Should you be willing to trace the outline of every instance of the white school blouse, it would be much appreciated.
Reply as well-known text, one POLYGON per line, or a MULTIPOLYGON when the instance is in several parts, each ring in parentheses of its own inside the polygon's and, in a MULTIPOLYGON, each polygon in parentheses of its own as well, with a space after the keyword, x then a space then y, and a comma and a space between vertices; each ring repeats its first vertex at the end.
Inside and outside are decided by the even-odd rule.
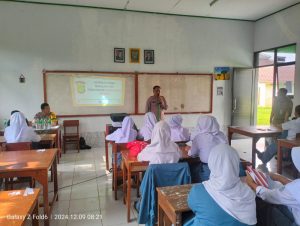
POLYGON ((297 119, 286 122, 282 124, 282 129, 284 130, 288 130, 288 134, 287 138, 288 140, 292 140, 296 139, 296 134, 299 133, 300 133, 300 118, 297 118, 297 119))

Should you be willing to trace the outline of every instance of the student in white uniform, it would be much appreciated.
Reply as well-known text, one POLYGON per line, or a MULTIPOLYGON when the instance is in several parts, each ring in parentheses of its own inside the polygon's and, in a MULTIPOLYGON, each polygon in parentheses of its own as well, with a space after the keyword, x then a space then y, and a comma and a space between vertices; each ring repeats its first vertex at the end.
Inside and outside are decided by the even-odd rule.
MULTIPOLYGON (((280 126, 278 127, 281 128, 283 131, 283 133, 280 138, 283 139, 285 138, 289 140, 293 140, 296 139, 296 134, 299 133, 300 133, 300 105, 299 105, 295 107, 295 117, 296 119, 286 122, 285 122, 280 126), (287 132, 287 136, 285 135, 286 130, 287 132)), ((263 152, 256 151, 258 158, 265 164, 271 160, 275 155, 277 152, 277 142, 273 142, 272 144, 268 146, 266 150, 263 152)))
POLYGON ((168 123, 170 127, 171 131, 171 140, 175 142, 185 141, 189 141, 190 139, 190 134, 188 129, 183 127, 182 126, 183 119, 181 115, 174 115, 169 119, 168 123))
POLYGON ((5 129, 4 136, 7 143, 29 142, 38 142, 41 140, 40 136, 36 134, 32 127, 29 127, 27 124, 26 119, 23 113, 19 112, 16 112, 11 115, 10 120, 10 124, 11 125, 6 128, 5 129))
MULTIPOLYGON (((257 196, 266 202, 273 204, 286 206, 293 216, 296 224, 300 225, 300 179, 295 179, 297 180, 292 181, 282 176, 282 175, 270 173, 270 176, 272 180, 280 182, 283 186, 278 186, 274 189, 270 189, 257 185, 248 174, 247 177, 247 182, 250 187, 256 192, 257 196)), ((300 171, 300 147, 294 147, 291 152, 292 160, 299 173, 300 171)), ((265 220, 270 221, 277 217, 272 215, 267 217, 270 218, 265 220)))
MULTIPOLYGON (((134 128, 134 123, 133 119, 129 116, 127 116, 123 119, 122 123, 122 127, 113 132, 113 133, 106 136, 106 140, 113 141, 116 143, 127 143, 135 140, 137 136, 137 132, 134 128)), ((122 158, 121 154, 119 151, 117 154, 117 166, 119 167, 121 166, 122 158)))
POLYGON ((139 129, 138 137, 144 140, 145 141, 149 141, 151 138, 152 132, 154 127, 157 122, 157 120, 155 114, 153 112, 149 112, 145 114, 144 119, 144 124, 140 130, 139 129))
POLYGON ((202 163, 200 175, 202 181, 205 181, 209 179, 210 171, 208 165, 207 165, 210 153, 212 148, 219 144, 228 144, 227 138, 221 131, 218 123, 215 117, 207 115, 201 115, 198 120, 195 132, 191 134, 192 145, 188 155, 192 156, 199 157, 202 163))
POLYGON ((240 160, 237 151, 227 144, 220 144, 212 148, 208 163, 211 173, 209 180, 202 183, 198 183, 193 186, 188 197, 188 205, 195 214, 195 217, 183 226, 238 226, 255 225, 257 221, 256 218, 256 211, 255 194, 247 185, 242 182, 239 176, 239 164, 240 160))
POLYGON ((113 141, 114 141, 117 143, 127 143, 132 141, 136 139, 137 135, 137 131, 134 128, 134 123, 133 119, 129 116, 127 116, 123 119, 122 123, 122 127, 113 132, 113 133, 106 136, 106 140, 113 141))
POLYGON ((177 144, 172 141, 171 140, 171 131, 169 125, 164 121, 159 121, 155 126, 152 132, 151 143, 144 149, 139 153, 137 157, 139 161, 149 161, 151 165, 152 164, 177 163, 181 157, 181 152, 177 144))

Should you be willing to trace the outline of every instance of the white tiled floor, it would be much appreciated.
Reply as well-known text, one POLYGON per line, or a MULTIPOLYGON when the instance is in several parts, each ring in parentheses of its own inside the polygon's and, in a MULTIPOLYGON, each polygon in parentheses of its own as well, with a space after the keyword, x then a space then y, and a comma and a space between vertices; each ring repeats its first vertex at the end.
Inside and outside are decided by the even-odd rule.
MULTIPOLYGON (((134 225, 138 226, 136 212, 131 208, 132 222, 127 224, 126 211, 126 207, 123 203, 121 190, 118 194, 118 199, 116 202, 113 197, 113 193, 111 189, 111 174, 105 170, 104 152, 104 148, 95 148, 90 150, 83 150, 79 153, 76 151, 67 151, 67 153, 62 155, 58 169, 59 199, 59 201, 55 203, 52 215, 56 218, 66 215, 69 219, 60 220, 56 219, 52 219, 50 225, 53 226, 73 226, 82 225, 86 226, 95 225, 111 226, 134 225), (69 218, 80 218, 78 217, 89 218, 96 218, 94 219, 86 219, 82 220, 69 218)), ((40 207, 40 213, 43 213, 43 209, 40 207)), ((50 186, 52 189, 52 184, 50 186)))
MULTIPOLYGON (((237 139, 232 141, 232 147, 234 147, 238 152, 241 158, 242 158, 250 162, 252 161, 252 139, 237 139)), ((291 179, 293 179, 293 173, 292 168, 286 167, 284 166, 288 166, 291 163, 283 161, 283 175, 291 179)), ((267 167, 270 172, 277 172, 277 161, 274 157, 268 164, 267 162, 267 167)), ((265 139, 263 138, 257 142, 257 148, 260 152, 265 150, 265 139)), ((261 160, 256 157, 256 167, 260 166, 262 164, 261 160)))
MULTIPOLYGON (((59 201, 54 204, 53 216, 57 218, 65 215, 70 218, 79 217, 83 217, 88 218, 93 217, 97 219, 86 219, 82 220, 76 219, 52 220, 50 226, 69 226, 82 225, 87 226, 92 225, 115 226, 128 225, 137 226, 137 213, 131 208, 132 223, 127 223, 126 216, 126 208, 122 200, 122 191, 118 193, 119 200, 115 201, 113 197, 113 193, 111 189, 111 174, 106 172, 105 168, 104 153, 104 148, 96 148, 98 149, 83 150, 79 153, 76 151, 69 151, 65 154, 63 154, 58 167, 59 201)), ((251 161, 251 139, 241 139, 232 141, 232 146, 237 149, 241 157, 247 160, 251 161)), ((273 172, 276 168, 276 162, 274 158, 268 166, 273 172)), ((264 140, 258 141, 258 149, 264 149, 264 140)), ((136 192, 132 192, 134 200, 136 192)), ((39 213, 43 213, 42 208, 39 213)), ((258 164, 260 163, 258 159, 258 164)))

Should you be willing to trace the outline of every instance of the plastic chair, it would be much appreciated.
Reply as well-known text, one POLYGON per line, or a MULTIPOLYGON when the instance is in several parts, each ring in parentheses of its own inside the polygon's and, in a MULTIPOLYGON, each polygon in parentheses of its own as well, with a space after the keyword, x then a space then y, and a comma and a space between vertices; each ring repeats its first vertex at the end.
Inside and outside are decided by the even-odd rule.
POLYGON ((76 144, 78 152, 80 152, 80 147, 79 142, 80 138, 79 133, 79 120, 64 120, 63 123, 64 130, 63 139, 63 149, 65 154, 66 152, 66 145, 69 144, 76 144), (69 132, 67 131, 75 128, 77 130, 74 132, 69 132))
POLYGON ((146 226, 153 226, 156 224, 157 216, 157 196, 156 187, 174 186, 176 185, 191 184, 191 179, 189 167, 187 163, 183 162, 184 163, 160 164, 153 164, 148 167, 141 184, 141 199, 139 205, 138 203, 139 208, 139 212, 138 221, 139 224, 146 224, 146 226))

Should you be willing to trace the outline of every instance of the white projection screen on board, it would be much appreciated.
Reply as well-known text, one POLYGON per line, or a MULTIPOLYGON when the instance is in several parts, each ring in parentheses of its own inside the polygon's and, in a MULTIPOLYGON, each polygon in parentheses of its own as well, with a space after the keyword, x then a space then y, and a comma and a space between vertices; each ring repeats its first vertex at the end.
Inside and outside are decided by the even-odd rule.
POLYGON ((45 92, 47 102, 50 104, 52 111, 59 115, 98 115, 114 113, 120 113, 124 112, 129 113, 134 113, 135 107, 135 91, 134 74, 103 73, 97 72, 93 73, 81 72, 44 72, 44 79, 46 87, 45 92))

